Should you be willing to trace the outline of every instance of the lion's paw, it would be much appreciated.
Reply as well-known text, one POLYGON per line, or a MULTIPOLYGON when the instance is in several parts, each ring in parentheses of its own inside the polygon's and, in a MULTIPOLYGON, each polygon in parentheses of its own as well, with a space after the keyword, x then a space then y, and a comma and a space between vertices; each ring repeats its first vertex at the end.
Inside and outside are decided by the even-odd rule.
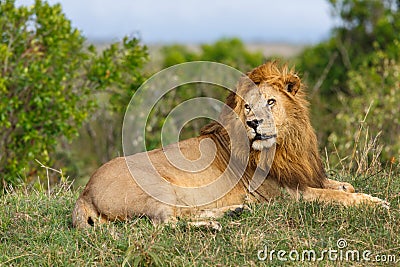
POLYGON ((220 231, 222 230, 222 226, 219 222, 215 221, 212 221, 208 222, 208 228, 209 228, 216 231, 220 231))
POLYGON ((357 202, 360 204, 362 203, 369 204, 377 205, 387 209, 391 208, 390 207, 390 203, 377 197, 374 197, 370 195, 361 193, 359 193, 355 195, 358 196, 357 202))

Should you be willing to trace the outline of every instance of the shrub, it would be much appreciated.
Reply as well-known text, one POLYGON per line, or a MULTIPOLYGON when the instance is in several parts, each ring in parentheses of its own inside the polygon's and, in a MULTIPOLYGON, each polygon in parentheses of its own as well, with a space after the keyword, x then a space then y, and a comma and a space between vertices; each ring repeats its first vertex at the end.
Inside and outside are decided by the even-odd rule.
POLYGON ((353 155, 351 147, 355 140, 349 137, 358 134, 357 130, 358 122, 362 121, 372 101, 370 112, 362 126, 368 128, 370 134, 377 135, 378 131, 382 131, 381 142, 384 146, 382 162, 398 153, 396 138, 391 135, 398 131, 397 114, 392 112, 399 109, 391 103, 399 98, 395 95, 390 94, 394 91, 398 92, 398 87, 392 79, 395 79, 396 66, 395 61, 399 60, 400 56, 398 44, 400 40, 400 2, 393 0, 372 0, 368 1, 348 0, 329 0, 332 13, 336 19, 337 25, 329 39, 313 47, 308 48, 298 58, 297 66, 303 72, 310 90, 313 124, 317 130, 320 143, 323 147, 333 147, 333 141, 342 156, 349 152, 353 155))
POLYGON ((69 140, 77 135, 79 127, 97 105, 94 93, 120 85, 128 80, 131 82, 141 77, 137 69, 143 64, 146 54, 145 49, 139 45, 137 40, 125 38, 120 49, 116 43, 99 55, 95 48, 84 44, 86 40, 79 31, 71 26, 71 22, 65 17, 59 4, 53 6, 39 0, 31 7, 15 7, 15 1, 0 1, 0 93, 0 170, 2 182, 0 188, 9 183, 27 182, 35 178, 38 174, 39 165, 33 160, 37 159, 48 165, 52 162, 51 156, 61 136, 69 140))
MULTIPOLYGON (((353 158, 356 156, 353 151, 355 143, 365 143, 359 146, 366 146, 379 134, 380 143, 383 144, 382 151, 382 161, 388 161, 393 157, 397 158, 400 154, 400 142, 399 138, 400 126, 399 108, 400 96, 400 64, 396 60, 391 58, 383 50, 379 50, 371 56, 371 60, 366 60, 359 70, 349 72, 348 87, 349 95, 339 94, 339 99, 341 103, 338 114, 336 115, 337 125, 336 131, 330 134, 329 139, 330 143, 335 144, 340 152, 344 155, 349 155, 353 158), (369 140, 360 140, 359 134, 353 126, 360 125, 361 129, 368 130, 369 134, 369 140)), ((395 41, 396 45, 400 50, 400 42, 395 41)))
POLYGON ((163 47, 161 51, 163 59, 162 66, 165 68, 177 64, 191 61, 200 60, 223 63, 245 72, 263 63, 264 57, 261 52, 251 52, 247 50, 243 42, 237 38, 223 38, 212 44, 204 44, 200 46, 200 51, 192 51, 187 46, 179 45, 172 45, 163 47))

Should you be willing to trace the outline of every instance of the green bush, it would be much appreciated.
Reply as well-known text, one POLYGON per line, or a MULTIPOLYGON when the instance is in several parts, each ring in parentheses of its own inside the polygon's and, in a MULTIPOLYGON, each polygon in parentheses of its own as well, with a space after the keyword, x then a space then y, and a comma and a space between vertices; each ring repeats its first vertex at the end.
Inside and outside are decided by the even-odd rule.
POLYGON ((174 44, 176 45, 171 45, 162 47, 161 51, 162 57, 162 65, 164 68, 172 66, 178 64, 186 62, 194 61, 199 60, 199 55, 192 51, 187 47, 183 45, 174 44))
POLYGON ((142 66, 146 56, 146 50, 138 44, 136 39, 124 39, 121 47, 116 43, 99 55, 94 47, 85 45, 86 40, 79 31, 71 26, 71 22, 65 17, 59 4, 52 6, 45 2, 38 0, 30 7, 16 7, 15 1, 0 1, 0 93, 0 165, 1 183, 0 188, 9 183, 28 182, 40 176, 40 166, 35 162, 35 158, 45 164, 51 164, 53 151, 62 136, 69 140, 76 136, 82 123, 96 107, 96 93, 108 88, 114 88, 124 84, 126 89, 141 77, 138 68, 142 66))
POLYGON ((297 65, 305 74, 309 82, 326 101, 336 101, 336 92, 347 92, 348 88, 347 81, 347 73, 356 69, 364 62, 367 57, 371 57, 377 47, 387 53, 390 58, 398 57, 400 53, 394 44, 394 40, 400 40, 400 11, 400 2, 393 0, 372 0, 368 1, 350 0, 329 0, 331 7, 332 14, 337 22, 337 27, 333 30, 330 38, 315 46, 307 48, 299 57, 297 61, 297 65), (327 75, 322 75, 325 70, 327 75))
POLYGON ((251 52, 247 50, 243 42, 237 38, 223 38, 212 44, 204 44, 200 46, 200 51, 196 52, 191 50, 187 46, 179 45, 172 45, 163 47, 161 51, 163 59, 162 66, 165 68, 177 64, 197 60, 217 62, 231 66, 245 72, 263 63, 265 59, 261 52, 251 52))
POLYGON ((372 100, 373 102, 367 121, 362 127, 368 127, 370 136, 382 131, 380 143, 384 144, 383 155, 379 160, 386 161, 398 153, 398 139, 392 136, 398 129, 396 110, 399 109, 391 103, 398 99, 397 95, 391 95, 392 91, 399 93, 394 81, 395 77, 396 63, 400 58, 400 50, 398 44, 400 40, 400 2, 393 0, 373 0, 369 1, 347 0, 329 0, 332 12, 336 19, 337 25, 329 39, 313 47, 308 48, 298 57, 297 66, 303 74, 309 87, 312 105, 312 119, 322 146, 337 150, 343 156, 348 155, 353 159, 353 151, 351 147, 357 146, 358 126, 363 119, 372 100))
MULTIPOLYGON (((399 62, 391 58, 383 51, 378 51, 373 54, 372 60, 366 60, 358 70, 349 72, 349 77, 348 81, 349 89, 348 96, 342 93, 338 95, 341 103, 341 107, 336 117, 336 130, 329 135, 329 140, 331 144, 335 144, 339 151, 344 155, 351 155, 350 161, 356 156, 353 151, 356 145, 360 150, 369 145, 374 138, 379 135, 382 145, 382 159, 387 160, 400 157, 400 141, 399 137, 400 127, 399 107, 400 97, 400 66, 399 62), (360 125, 360 131, 368 132, 369 138, 365 139, 365 135, 360 135, 355 126, 360 125)), ((396 42, 397 47, 400 51, 400 42, 396 42)))
POLYGON ((219 62, 228 65, 244 72, 250 71, 252 69, 258 66, 264 62, 264 55, 260 52, 251 52, 247 50, 244 44, 240 39, 236 38, 230 39, 222 39, 210 45, 209 44, 205 44, 201 46, 202 49, 201 60, 205 60, 219 62))

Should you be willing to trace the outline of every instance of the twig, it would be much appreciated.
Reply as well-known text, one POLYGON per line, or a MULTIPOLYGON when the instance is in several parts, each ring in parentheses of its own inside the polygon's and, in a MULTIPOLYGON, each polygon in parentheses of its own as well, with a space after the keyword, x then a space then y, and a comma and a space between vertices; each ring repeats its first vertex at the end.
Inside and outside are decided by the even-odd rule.
POLYGON ((62 170, 57 170, 53 168, 49 167, 46 166, 39 161, 40 160, 35 159, 36 162, 40 164, 40 167, 56 172, 62 175, 62 173, 63 175, 62 170))
POLYGON ((355 143, 353 148, 352 155, 350 159, 349 167, 348 170, 351 171, 354 159, 355 159, 355 154, 356 154, 359 143, 361 136, 361 134, 364 124, 369 113, 373 103, 373 100, 372 100, 363 119, 360 123, 360 124, 356 139, 355 138, 355 143))
POLYGON ((57 170, 56 169, 49 167, 45 166, 44 164, 39 161, 40 160, 35 159, 36 162, 39 163, 40 167, 45 168, 46 170, 47 182, 47 186, 48 196, 50 196, 51 186, 50 188, 50 183, 49 170, 53 171, 60 174, 61 176, 61 181, 64 182, 65 180, 62 170, 63 169, 57 170))
POLYGON ((20 255, 12 258, 2 263, 0 263, 0 266, 6 266, 6 264, 11 262, 17 259, 24 257, 32 256, 35 255, 33 256, 38 256, 38 254, 32 253, 28 253, 26 254, 20 255))
POLYGON ((329 60, 320 77, 313 87, 311 97, 319 90, 326 78, 329 72, 332 67, 334 62, 336 59, 338 55, 338 52, 336 52, 331 55, 329 60))
POLYGON ((345 66, 347 69, 351 69, 351 64, 349 56, 345 46, 344 45, 340 37, 339 37, 335 39, 337 39, 337 45, 342 57, 342 61, 345 66))
POLYGON ((391 163, 390 168, 388 179, 386 193, 386 200, 388 200, 389 192, 390 185, 391 181, 392 172, 392 168, 395 162, 395 158, 393 157, 392 156, 390 163, 391 163))

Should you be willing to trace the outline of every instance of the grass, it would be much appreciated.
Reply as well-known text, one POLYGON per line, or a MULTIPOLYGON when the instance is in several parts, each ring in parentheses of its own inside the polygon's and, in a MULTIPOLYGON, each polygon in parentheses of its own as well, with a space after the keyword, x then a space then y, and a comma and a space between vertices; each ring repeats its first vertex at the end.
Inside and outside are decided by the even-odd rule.
MULTIPOLYGON (((219 220, 223 227, 222 231, 216 232, 211 230, 191 228, 186 225, 184 221, 174 228, 169 225, 154 226, 146 219, 136 219, 126 223, 113 223, 101 225, 87 230, 72 229, 71 212, 78 193, 65 186, 58 186, 50 192, 45 190, 15 190, 0 197, 0 266, 114 266, 118 265, 135 266, 159 265, 164 266, 263 266, 299 265, 299 261, 292 261, 289 257, 295 258, 296 254, 290 250, 296 250, 301 261, 302 251, 314 250, 318 258, 326 250, 338 250, 337 243, 339 239, 344 239, 348 246, 341 250, 357 250, 360 254, 367 249, 371 251, 371 259, 377 256, 386 257, 387 261, 395 259, 400 262, 400 168, 396 166, 387 172, 383 171, 374 176, 363 177, 359 175, 343 177, 352 182, 362 191, 383 198, 388 194, 388 200, 391 204, 391 210, 375 207, 346 208, 338 206, 324 206, 318 203, 293 202, 287 195, 267 204, 252 205, 250 210, 234 218, 227 216, 219 220), (286 251, 286 255, 280 255, 288 260, 282 262, 278 257, 278 250, 286 251), (391 178, 390 190, 386 191, 389 174, 391 178), (267 258, 263 261, 259 260, 258 256, 267 258), (268 258, 273 249, 272 260, 268 258)), ((343 257, 331 262, 326 254, 323 261, 311 261, 306 258, 301 264, 307 266, 337 266, 394 265, 394 263, 358 261, 343 257)))

